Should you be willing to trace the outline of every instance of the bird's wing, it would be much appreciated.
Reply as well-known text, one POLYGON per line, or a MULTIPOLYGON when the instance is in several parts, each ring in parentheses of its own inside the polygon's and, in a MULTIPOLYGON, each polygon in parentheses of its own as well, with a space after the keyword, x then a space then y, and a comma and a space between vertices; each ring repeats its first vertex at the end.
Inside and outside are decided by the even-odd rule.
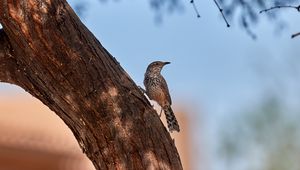
POLYGON ((168 101, 171 106, 172 102, 171 98, 168 88, 168 86, 164 78, 162 76, 162 81, 161 85, 160 83, 161 87, 165 93, 166 100, 168 100, 168 101))

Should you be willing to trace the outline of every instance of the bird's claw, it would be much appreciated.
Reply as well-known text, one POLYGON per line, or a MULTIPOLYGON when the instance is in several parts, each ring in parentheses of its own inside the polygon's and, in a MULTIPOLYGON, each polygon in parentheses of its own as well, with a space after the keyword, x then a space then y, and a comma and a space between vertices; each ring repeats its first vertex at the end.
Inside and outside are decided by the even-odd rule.
POLYGON ((146 90, 145 90, 140 86, 138 86, 138 87, 143 94, 146 94, 146 90))

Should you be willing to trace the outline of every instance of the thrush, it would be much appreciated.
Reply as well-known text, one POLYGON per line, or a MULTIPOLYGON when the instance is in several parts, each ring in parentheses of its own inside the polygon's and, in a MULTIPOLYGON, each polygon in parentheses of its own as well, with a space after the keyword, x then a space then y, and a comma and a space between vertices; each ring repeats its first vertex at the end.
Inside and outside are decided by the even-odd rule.
POLYGON ((148 65, 147 69, 145 73, 144 81, 144 85, 146 89, 145 92, 150 99, 156 101, 161 107, 164 111, 167 121, 168 128, 170 132, 176 131, 178 132, 180 131, 178 123, 173 111, 171 107, 172 102, 166 81, 162 75, 161 76, 161 71, 164 66, 168 64, 170 64, 170 62, 155 61, 148 65))

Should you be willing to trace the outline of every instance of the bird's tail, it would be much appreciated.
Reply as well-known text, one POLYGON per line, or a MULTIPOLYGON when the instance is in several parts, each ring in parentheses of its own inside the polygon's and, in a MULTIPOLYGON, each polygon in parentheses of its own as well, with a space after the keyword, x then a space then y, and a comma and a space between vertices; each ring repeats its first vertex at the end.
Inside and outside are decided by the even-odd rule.
POLYGON ((171 106, 166 106, 163 108, 167 121, 168 128, 171 133, 175 130, 175 131, 179 132, 180 130, 178 123, 173 111, 172 112, 171 106))

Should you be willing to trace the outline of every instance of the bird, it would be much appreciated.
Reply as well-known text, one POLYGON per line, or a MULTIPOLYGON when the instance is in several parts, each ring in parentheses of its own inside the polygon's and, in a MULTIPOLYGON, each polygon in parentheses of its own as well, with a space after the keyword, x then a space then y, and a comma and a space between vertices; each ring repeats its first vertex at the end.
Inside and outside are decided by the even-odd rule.
POLYGON ((161 107, 165 114, 167 121, 167 125, 170 132, 176 131, 179 132, 180 130, 179 125, 176 118, 174 113, 171 107, 172 102, 167 83, 163 76, 161 75, 161 71, 164 66, 171 63, 170 62, 156 61, 155 61, 151 63, 148 66, 144 75, 144 83, 143 81, 146 90, 144 91, 149 98, 150 99, 156 101, 161 107))

